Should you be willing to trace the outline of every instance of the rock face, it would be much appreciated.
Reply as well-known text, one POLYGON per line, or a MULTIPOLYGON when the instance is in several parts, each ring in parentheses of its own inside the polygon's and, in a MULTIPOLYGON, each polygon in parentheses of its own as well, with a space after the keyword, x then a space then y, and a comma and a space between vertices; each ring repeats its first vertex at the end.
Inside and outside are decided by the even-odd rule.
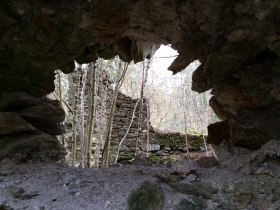
POLYGON ((53 135, 61 134, 63 131, 60 126, 60 124, 64 119, 64 111, 59 107, 59 103, 56 101, 51 101, 45 98, 37 99, 32 96, 25 93, 15 92, 16 93, 6 94, 1 97, 0 102, 0 160, 6 157, 22 160, 35 159, 43 161, 54 160, 60 160, 63 156, 63 149, 58 141, 53 135))
MULTIPOLYGON (((193 76, 193 90, 200 92, 212 89, 213 97, 211 105, 219 117, 229 123, 229 138, 225 140, 229 144, 256 149, 266 142, 273 138, 279 139, 280 103, 279 89, 280 79, 279 71, 280 65, 280 23, 280 0, 260 1, 176 0, 154 0, 117 1, 108 0, 104 1, 96 0, 79 2, 63 0, 59 1, 40 1, 30 0, 26 1, 13 0, 0 4, 0 18, 1 22, 0 31, 0 91, 2 111, 10 110, 20 105, 20 101, 25 101, 26 94, 33 95, 32 100, 27 100, 29 104, 37 103, 37 99, 54 90, 54 70, 59 68, 65 72, 73 71, 73 60, 82 63, 94 61, 98 56, 105 58, 110 58, 117 54, 125 61, 138 60, 151 56, 159 44, 169 44, 180 53, 169 69, 176 73, 183 69, 191 62, 197 59, 202 63, 193 76)), ((59 133, 56 123, 58 119, 52 119, 41 113, 42 107, 38 105, 17 114, 34 127, 52 135, 59 133)))
POLYGON ((226 168, 220 167, 203 168, 196 160, 188 159, 175 163, 172 167, 133 165, 102 169, 83 169, 67 166, 61 163, 32 163, 16 164, 8 159, 0 161, 0 209, 22 209, 23 205, 27 209, 58 209, 62 210, 75 209, 122 210, 126 209, 137 210, 230 210, 244 209, 249 210, 278 210, 280 205, 280 165, 276 160, 280 158, 280 141, 272 140, 262 146, 260 150, 251 152, 246 159, 242 157, 232 159, 233 163, 226 168))
POLYGON ((144 209, 149 210, 161 210, 163 207, 164 202, 164 198, 163 193, 160 187, 155 183, 150 183, 149 181, 145 181, 138 189, 129 196, 128 203, 128 209, 131 210, 140 210, 144 209))

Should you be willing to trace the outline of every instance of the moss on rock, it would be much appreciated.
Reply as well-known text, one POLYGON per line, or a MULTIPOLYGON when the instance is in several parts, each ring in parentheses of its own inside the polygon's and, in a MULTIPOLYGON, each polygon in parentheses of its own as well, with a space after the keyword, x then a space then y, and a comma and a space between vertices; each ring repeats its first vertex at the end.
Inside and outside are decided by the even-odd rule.
POLYGON ((158 156, 154 154, 150 154, 148 158, 148 160, 155 164, 159 164, 162 163, 163 160, 161 160, 163 159, 158 156))
POLYGON ((161 210, 163 207, 164 202, 164 198, 163 193, 161 189, 157 184, 149 182, 150 181, 144 181, 141 186, 133 192, 131 194, 128 199, 128 210, 161 210))

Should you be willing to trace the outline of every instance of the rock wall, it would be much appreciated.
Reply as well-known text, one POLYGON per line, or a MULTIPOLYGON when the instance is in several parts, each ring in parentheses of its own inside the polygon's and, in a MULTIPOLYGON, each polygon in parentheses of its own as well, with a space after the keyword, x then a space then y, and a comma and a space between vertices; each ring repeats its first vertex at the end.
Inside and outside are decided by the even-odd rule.
MULTIPOLYGON (((147 156, 147 152, 149 153, 151 162, 162 164, 172 161, 172 156, 177 155, 177 159, 184 158, 187 156, 187 149, 185 136, 179 133, 166 133, 155 130, 150 124, 149 114, 149 110, 147 105, 148 101, 144 98, 141 125, 139 125, 140 119, 140 104, 139 99, 133 99, 119 92, 117 101, 113 124, 112 137, 112 145, 111 149, 112 157, 112 161, 114 160, 118 146, 121 140, 126 136, 120 148, 119 162, 124 163, 131 163, 136 158, 142 158, 147 156), (132 117, 133 117, 133 120, 131 124, 132 117), (134 117, 133 116, 134 111, 134 117)), ((203 140, 203 136, 200 134, 188 134, 189 150, 193 155, 196 152, 204 152, 206 149, 203 140)))
POLYGON ((64 131, 60 124, 64 119, 64 112, 58 101, 54 101, 44 98, 39 99, 23 92, 16 92, 3 95, 0 98, 0 160, 7 157, 18 160, 22 160, 35 159, 43 161, 58 160, 62 158, 64 154, 64 149, 59 143, 55 136, 63 133, 64 131))
POLYGON ((121 156, 120 158, 130 160, 135 156, 135 151, 142 153, 141 145, 142 145, 146 142, 147 126, 147 120, 149 124, 149 119, 147 119, 147 114, 149 111, 147 108, 148 101, 143 100, 143 111, 140 115, 141 103, 139 99, 133 99, 121 93, 118 94, 115 112, 113 123, 112 138, 112 145, 111 149, 112 155, 113 160, 116 154, 119 143, 124 138, 120 152, 121 156))
MULTIPOLYGON (((223 121, 224 125, 220 124, 213 125, 209 132, 209 143, 218 144, 225 141, 228 145, 257 149, 263 144, 272 138, 279 139, 280 103, 279 95, 280 41, 280 5, 279 0, 262 1, 176 0, 157 0, 153 1, 145 0, 126 1, 98 0, 77 2, 64 0, 60 1, 11 0, 1 4, 0 9, 0 18, 1 22, 0 31, 0 92, 1 100, 7 100, 11 95, 15 98, 20 91, 20 98, 28 94, 37 100, 54 89, 54 69, 61 69, 65 72, 73 71, 73 60, 83 63, 88 63, 100 57, 110 58, 117 54, 125 61, 138 61, 151 56, 159 44, 169 44, 180 53, 169 69, 176 73, 183 69, 194 60, 199 59, 202 64, 193 76, 193 90, 200 92, 212 89, 213 97, 209 103, 216 113, 223 121), (228 138, 224 139, 214 137, 215 131, 219 126, 228 127, 226 131, 228 138)), ((7 110, 13 110, 10 104, 7 110)), ((49 116, 44 116, 46 121, 49 116)), ((37 113, 41 110, 36 108, 37 113)))
MULTIPOLYGON (((187 152, 185 136, 179 133, 165 133, 154 130, 150 124, 148 102, 144 97, 142 108, 142 112, 140 115, 141 99, 134 99, 119 92, 118 94, 113 122, 111 150, 110 152, 111 156, 110 162, 114 163, 116 156, 119 143, 123 140, 120 150, 119 162, 124 163, 131 163, 137 157, 147 157, 147 152, 152 155, 150 158, 152 162, 159 163, 163 163, 170 159, 172 155, 177 155, 184 158, 187 152)), ((94 166, 98 166, 101 159, 101 155, 108 132, 108 124, 110 108, 113 96, 113 92, 108 72, 102 68, 101 61, 94 64, 97 72, 97 95, 96 118, 95 126, 93 132, 92 150, 93 154, 92 162, 94 166)), ((84 120, 84 129, 86 132, 89 103, 89 91, 91 85, 86 85, 83 103, 84 117, 81 117, 80 108, 80 103, 76 111, 78 115, 76 118, 77 122, 76 135, 76 162, 80 164, 85 160, 86 152, 87 142, 82 139, 84 134, 81 133, 82 120, 84 120)), ((70 75, 76 85, 73 86, 75 90, 69 89, 69 92, 75 91, 75 94, 69 93, 75 96, 77 102, 81 100, 76 97, 81 95, 78 91, 82 90, 83 83, 77 81, 81 81, 88 65, 84 67, 76 69, 76 71, 70 75)), ((190 144, 190 152, 205 150, 203 140, 203 136, 199 134, 188 135, 188 140, 190 144)), ((73 142, 73 128, 70 126, 64 137, 66 141, 69 157, 71 163, 73 142)), ((66 120, 65 124, 72 124, 73 117, 71 114, 66 120)), ((89 80, 92 75, 88 72, 84 83, 89 84, 89 80)), ((88 68, 89 71, 95 70, 88 68)))
MULTIPOLYGON (((92 137, 92 147, 93 159, 92 161, 95 166, 98 166, 101 159, 101 155, 108 133, 108 124, 111 104, 113 97, 112 81, 110 81, 110 77, 107 71, 102 64, 102 60, 98 60, 97 63, 82 67, 77 68, 74 73, 71 73, 69 79, 72 84, 69 90, 69 104, 73 109, 77 113, 76 120, 76 162, 80 164, 83 162, 86 155, 87 145, 83 131, 86 132, 88 120, 90 101, 89 91, 92 87, 90 85, 90 79, 92 75, 90 72, 96 70, 97 78, 96 87, 97 85, 95 128, 94 126, 92 137), (81 101, 81 91, 83 88, 83 84, 87 84, 84 87, 84 92, 83 101, 81 101), (73 108, 73 97, 75 97, 75 104, 73 108), (84 112, 82 117, 81 109, 82 105, 84 112), (91 68, 94 64, 96 68, 91 68), (84 126, 84 130, 80 129, 84 126)), ((121 93, 118 93, 113 123, 112 138, 112 146, 111 151, 112 155, 111 162, 112 164, 117 150, 117 146, 123 137, 126 136, 121 153, 127 148, 130 148, 129 156, 131 160, 134 155, 137 139, 139 139, 139 144, 138 146, 141 150, 143 142, 145 142, 147 130, 147 121, 150 122, 147 118, 147 101, 143 99, 143 108, 141 128, 138 128, 140 120, 140 99, 133 99, 121 93), (133 116, 133 120, 131 126, 130 125, 133 116)), ((73 138, 73 113, 66 118, 64 124, 68 125, 66 134, 64 136, 66 143, 66 147, 69 155, 67 159, 70 163, 72 158, 73 138)))

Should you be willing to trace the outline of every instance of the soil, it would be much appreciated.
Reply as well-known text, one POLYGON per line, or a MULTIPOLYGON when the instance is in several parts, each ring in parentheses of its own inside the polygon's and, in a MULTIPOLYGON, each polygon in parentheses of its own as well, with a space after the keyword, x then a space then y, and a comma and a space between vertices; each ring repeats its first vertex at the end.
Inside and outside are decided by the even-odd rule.
POLYGON ((16 163, 7 159, 0 161, 0 210, 8 210, 12 209, 19 210, 81 210, 124 210, 128 209, 128 197, 145 182, 153 183, 161 189, 164 195, 163 210, 169 210, 188 209, 181 206, 195 206, 191 209, 219 210, 232 209, 243 209, 254 210, 265 202, 268 202, 268 210, 275 210, 280 204, 280 190, 276 191, 280 186, 280 182, 278 178, 264 175, 248 175, 238 172, 231 171, 219 166, 211 159, 206 160, 205 158, 199 162, 189 159, 181 160, 170 167, 155 165, 146 165, 140 162, 130 165, 123 166, 118 164, 106 169, 84 169, 71 167, 62 162, 52 163, 16 163))
MULTIPOLYGON (((11 162, 5 162, 0 167, 0 209, 5 209, 4 206, 8 209, 32 209, 41 210, 45 209, 74 210, 80 209, 105 210, 122 210, 127 209, 127 200, 130 193, 140 185, 143 181, 159 182, 157 175, 170 173, 170 168, 155 166, 146 166, 136 165, 115 167, 104 169, 83 169, 70 167, 62 163, 51 163, 45 164, 41 163, 23 164, 15 165, 11 162)), ((184 196, 177 192, 168 185, 160 183, 161 187, 165 192, 165 209, 172 209, 184 196)))

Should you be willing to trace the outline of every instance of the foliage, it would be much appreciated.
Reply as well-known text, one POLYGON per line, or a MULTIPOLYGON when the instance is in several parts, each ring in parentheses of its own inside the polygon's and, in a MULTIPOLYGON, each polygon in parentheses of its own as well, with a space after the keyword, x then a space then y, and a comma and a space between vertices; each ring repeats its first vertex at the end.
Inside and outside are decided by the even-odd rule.
POLYGON ((162 159, 156 155, 152 153, 148 156, 148 160, 155 164, 161 164, 162 163, 162 159))
MULTIPOLYGON (((166 60, 166 58, 154 58, 150 64, 149 73, 145 87, 144 95, 148 102, 149 100, 151 118, 150 119, 152 126, 158 129, 170 132, 179 132, 183 134, 185 133, 186 125, 188 130, 193 129, 198 130, 202 133, 206 134, 207 132, 206 128, 209 123, 212 123, 218 120, 209 106, 208 101, 211 96, 209 92, 199 94, 191 90, 192 74, 200 64, 197 60, 191 64, 184 70, 176 75, 168 76, 164 70, 159 68, 157 64, 166 60), (185 115, 187 119, 183 119, 185 115)), ((147 61, 129 66, 127 74, 122 87, 121 91, 133 98, 137 98, 140 97, 141 82, 140 81, 142 69, 146 65, 147 61)))

